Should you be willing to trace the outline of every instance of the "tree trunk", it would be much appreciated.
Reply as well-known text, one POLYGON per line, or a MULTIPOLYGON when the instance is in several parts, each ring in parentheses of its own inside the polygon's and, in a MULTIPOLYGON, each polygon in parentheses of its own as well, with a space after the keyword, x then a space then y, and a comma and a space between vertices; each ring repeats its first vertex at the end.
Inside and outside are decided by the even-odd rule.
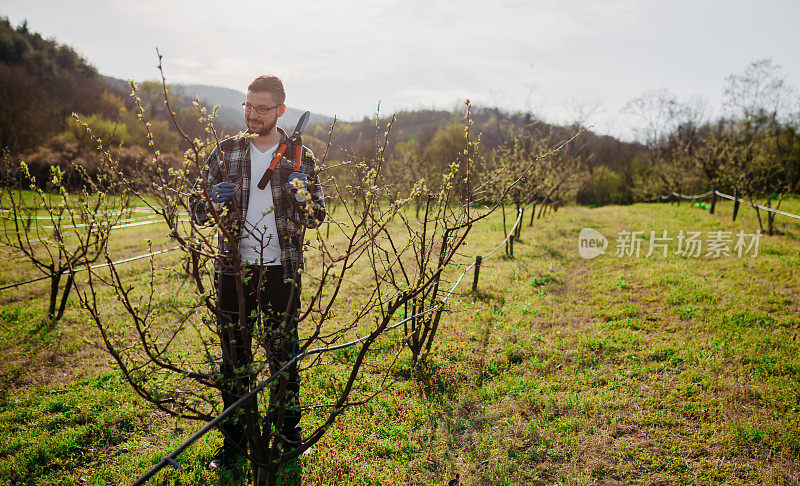
POLYGON ((48 320, 54 320, 56 312, 56 306, 58 294, 59 283, 64 270, 55 272, 51 275, 50 296, 49 306, 47 316, 48 320))
POLYGON ((70 272, 63 291, 58 311, 54 319, 54 321, 60 320, 64 313, 68 297, 72 286, 74 282, 74 272, 70 272))
POLYGON ((716 201, 717 200, 716 189, 712 188, 711 202, 710 207, 709 214, 714 214, 716 201))
POLYGON ((761 232, 764 233, 764 229, 762 219, 761 217, 759 208, 755 206, 753 206, 756 213, 759 226, 761 232))
POLYGON ((734 205, 733 210, 732 221, 735 221, 737 217, 738 212, 740 203, 738 197, 738 191, 734 189, 734 195, 733 193, 734 199, 734 205))

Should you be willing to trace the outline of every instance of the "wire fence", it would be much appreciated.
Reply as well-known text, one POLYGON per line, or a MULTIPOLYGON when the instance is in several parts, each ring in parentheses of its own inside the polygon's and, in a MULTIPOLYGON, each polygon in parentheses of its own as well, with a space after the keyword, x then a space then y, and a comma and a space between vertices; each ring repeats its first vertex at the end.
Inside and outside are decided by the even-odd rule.
MULTIPOLYGON (((118 224, 111 226, 111 229, 120 229, 145 225, 163 223, 163 219, 157 218, 157 214, 136 218, 128 218, 118 221, 118 224)), ((176 250, 181 247, 178 246, 149 253, 113 262, 111 264, 120 264, 176 250)), ((7 285, 0 287, 0 291, 18 287, 43 280, 51 278, 50 274, 16 283, 7 285)), ((58 226, 58 228, 79 228, 89 226, 88 222, 74 225, 66 225, 58 226)), ((139 212, 150 211, 150 208, 144 207, 128 208, 128 211, 139 212)), ((27 240, 32 243, 54 239, 52 237, 43 237, 27 240)), ((33 218, 39 220, 52 220, 51 216, 44 216, 33 218)), ((100 268, 110 265, 107 263, 91 266, 92 269, 100 268)), ((76 234, 70 233, 61 235, 62 238, 76 236, 76 234)), ((55 229, 57 226, 42 226, 41 229, 55 229)), ((188 222, 189 218, 181 218, 177 221, 184 222, 188 222)), ((9 220, 13 219, 6 216, 0 216, 0 219, 9 220)), ((86 267, 79 267, 75 272, 86 270, 86 267)), ((11 210, 4 209, 0 209, 0 213, 7 212, 11 210)))
MULTIPOLYGON (((111 226, 112 231, 113 230, 146 225, 164 223, 164 220, 157 215, 150 215, 143 217, 126 219, 118 221, 118 223, 111 226)), ((97 223, 82 223, 75 225, 67 225, 55 226, 51 225, 41 226, 40 229, 59 229, 80 228, 89 226, 97 223)), ((49 236, 27 240, 30 242, 36 242, 52 240, 53 236, 49 236)), ((61 234, 61 238, 75 237, 78 234, 72 233, 61 234)), ((188 218, 179 218, 177 222, 188 222, 191 220, 188 218)), ((12 218, 4 217, 0 217, 0 220, 12 220, 12 218)), ((35 219, 45 219, 52 220, 49 217, 38 217, 35 219)), ((7 231, 14 228, 6 228, 7 231)))
POLYGON ((744 203, 757 208, 770 212, 783 215, 791 218, 800 219, 800 215, 794 214, 758 204, 741 198, 723 193, 715 189, 714 189, 702 194, 692 195, 686 195, 676 192, 644 199, 644 202, 650 202, 659 200, 668 200, 675 196, 684 199, 688 199, 692 200, 705 198, 713 194, 736 202, 744 203))
MULTIPOLYGON (((176 250, 180 248, 179 246, 169 248, 120 260, 110 263, 115 265, 125 263, 176 250)), ((0 291, 18 287, 24 285, 51 278, 50 274, 44 276, 17 283, 12 284, 0 287, 0 291)), ((101 268, 111 265, 108 263, 92 265, 90 268, 93 269, 101 268)), ((75 273, 88 269, 84 266, 74 270, 75 273)))

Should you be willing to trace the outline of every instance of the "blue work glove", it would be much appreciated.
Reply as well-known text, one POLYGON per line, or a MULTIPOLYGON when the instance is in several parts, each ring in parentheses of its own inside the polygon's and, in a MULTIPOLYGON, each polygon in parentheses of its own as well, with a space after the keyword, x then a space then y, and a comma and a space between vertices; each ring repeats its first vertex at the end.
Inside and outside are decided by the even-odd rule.
POLYGON ((289 177, 288 183, 287 185, 290 192, 299 203, 305 203, 310 195, 308 191, 308 179, 305 173, 299 172, 293 172, 289 177))
POLYGON ((211 193, 212 202, 217 204, 221 204, 226 202, 234 193, 236 189, 236 184, 228 182, 222 182, 213 186, 211 193))

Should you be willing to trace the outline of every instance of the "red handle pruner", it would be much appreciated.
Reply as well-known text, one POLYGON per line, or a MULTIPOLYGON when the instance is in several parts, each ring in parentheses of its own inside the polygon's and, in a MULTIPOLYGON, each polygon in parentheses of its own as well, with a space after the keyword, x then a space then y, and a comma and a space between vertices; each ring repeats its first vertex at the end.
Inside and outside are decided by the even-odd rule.
POLYGON ((257 187, 261 190, 265 189, 272 177, 274 171, 289 145, 293 145, 295 148, 294 161, 295 159, 295 171, 300 171, 302 156, 302 145, 301 134, 308 122, 310 116, 310 112, 306 111, 300 118, 292 135, 280 144, 274 155, 269 167, 258 182, 257 187))

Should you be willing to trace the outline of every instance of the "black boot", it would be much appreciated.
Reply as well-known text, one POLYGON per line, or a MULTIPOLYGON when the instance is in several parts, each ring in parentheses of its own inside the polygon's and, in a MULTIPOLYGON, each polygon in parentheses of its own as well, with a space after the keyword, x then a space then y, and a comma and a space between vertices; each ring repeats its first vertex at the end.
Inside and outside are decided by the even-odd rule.
POLYGON ((208 466, 210 469, 231 470, 234 468, 238 454, 229 447, 222 446, 217 450, 214 457, 208 466))

